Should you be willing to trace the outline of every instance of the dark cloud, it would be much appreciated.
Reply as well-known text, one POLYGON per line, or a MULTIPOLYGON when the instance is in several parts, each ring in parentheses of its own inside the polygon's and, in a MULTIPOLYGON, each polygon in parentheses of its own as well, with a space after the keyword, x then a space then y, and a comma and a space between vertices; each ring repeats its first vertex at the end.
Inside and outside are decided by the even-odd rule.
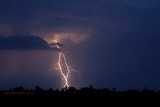
POLYGON ((158 23, 152 20, 153 17, 159 19, 159 0, 140 0, 142 1, 137 0, 131 1, 133 0, 94 0, 90 1, 82 0, 39 0, 40 1, 34 0, 22 0, 24 1, 17 0, 11 1, 13 0, 1 0, 0 7, 0 29, 4 31, 0 30, 0 34, 6 34, 6 32, 14 34, 31 34, 40 36, 44 38, 48 38, 45 34, 49 33, 53 34, 53 33, 69 31, 74 32, 78 29, 82 32, 100 31, 98 29, 103 29, 114 32, 118 30, 120 31, 124 31, 124 29, 129 30, 137 24, 142 23, 148 23, 152 26, 152 23, 158 23), (142 7, 149 7, 147 8, 140 8, 142 7), (157 6, 152 5, 156 4, 157 6))
POLYGON ((37 36, 29 35, 23 36, 23 35, 21 36, 12 36, 7 38, 5 37, 0 36, 0 50, 59 50, 55 48, 51 48, 46 41, 41 38, 37 36))
POLYGON ((50 43, 50 45, 55 46, 55 45, 64 46, 64 44, 60 43, 50 43))

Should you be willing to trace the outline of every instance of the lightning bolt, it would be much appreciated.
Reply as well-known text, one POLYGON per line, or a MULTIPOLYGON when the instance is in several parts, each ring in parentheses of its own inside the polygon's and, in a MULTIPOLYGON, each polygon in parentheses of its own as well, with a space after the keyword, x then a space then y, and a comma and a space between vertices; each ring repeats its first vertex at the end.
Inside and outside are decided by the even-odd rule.
MULTIPOLYGON (((58 66, 55 68, 55 69, 59 71, 62 77, 62 79, 64 82, 63 88, 64 87, 66 89, 68 89, 70 87, 69 78, 71 71, 74 71, 74 69, 69 66, 67 62, 67 60, 65 54, 61 51, 59 52, 58 53, 58 61, 56 65, 58 66), (66 73, 64 72, 66 69, 66 73)), ((56 44, 56 48, 61 49, 58 43, 58 41, 54 40, 55 44, 56 44)))

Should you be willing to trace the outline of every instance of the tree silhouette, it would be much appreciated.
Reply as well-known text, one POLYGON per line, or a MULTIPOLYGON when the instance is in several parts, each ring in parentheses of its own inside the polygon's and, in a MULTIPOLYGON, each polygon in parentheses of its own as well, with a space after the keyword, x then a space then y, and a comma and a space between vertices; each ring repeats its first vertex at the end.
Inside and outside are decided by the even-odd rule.
POLYGON ((136 95, 141 96, 160 96, 160 92, 158 91, 156 91, 150 90, 146 88, 142 90, 131 90, 121 91, 117 91, 116 88, 111 89, 113 90, 102 88, 104 89, 96 89, 92 87, 94 86, 90 85, 89 87, 82 87, 82 88, 78 90, 74 87, 64 88, 60 90, 58 89, 54 90, 51 88, 47 90, 45 90, 39 86, 36 86, 33 90, 32 88, 30 89, 24 89, 22 86, 16 87, 13 89, 6 90, 2 90, 0 91, 0 95, 7 94, 11 94, 15 93, 13 94, 19 93, 17 94, 23 93, 24 95, 26 91, 27 94, 31 94, 29 93, 36 95, 40 94, 51 95, 61 96, 66 95, 86 95, 93 96, 91 95, 102 96, 113 96, 111 95, 117 96, 121 96, 125 95, 130 96, 136 95))
POLYGON ((24 90, 25 89, 21 86, 17 87, 16 87, 12 90, 15 92, 23 92, 24 90))

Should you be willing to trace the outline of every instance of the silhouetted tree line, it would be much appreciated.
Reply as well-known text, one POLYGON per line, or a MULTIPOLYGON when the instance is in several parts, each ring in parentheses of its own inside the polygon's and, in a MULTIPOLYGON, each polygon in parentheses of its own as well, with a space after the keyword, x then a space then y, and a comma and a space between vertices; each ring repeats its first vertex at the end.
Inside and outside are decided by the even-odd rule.
POLYGON ((94 86, 90 85, 89 87, 82 87, 81 89, 77 89, 73 87, 65 88, 61 89, 57 89, 53 90, 52 88, 48 89, 44 89, 39 86, 37 86, 33 89, 34 88, 28 89, 24 89, 22 86, 16 87, 13 89, 5 90, 1 90, 0 93, 1 95, 8 94, 38 94, 55 95, 103 95, 101 96, 108 95, 158 95, 158 96, 160 95, 160 91, 148 90, 150 89, 145 88, 142 90, 131 90, 121 91, 117 91, 116 88, 110 89, 102 88, 104 89, 96 89, 92 87, 94 86))

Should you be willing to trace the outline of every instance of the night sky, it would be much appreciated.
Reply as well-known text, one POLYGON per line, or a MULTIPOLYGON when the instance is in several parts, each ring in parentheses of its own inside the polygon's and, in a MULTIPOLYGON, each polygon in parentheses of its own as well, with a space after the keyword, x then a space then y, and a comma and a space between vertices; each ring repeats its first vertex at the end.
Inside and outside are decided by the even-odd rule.
POLYGON ((79 88, 91 85, 95 88, 110 88, 108 89, 117 88, 118 90, 137 89, 143 89, 144 87, 155 90, 160 90, 160 13, 160 0, 0 0, 0 77, 0 89, 6 89, 13 88, 16 86, 22 86, 25 88, 32 88, 36 86, 40 86, 47 89, 50 88, 56 89, 57 88, 62 88, 62 83, 60 74, 55 70, 49 70, 57 61, 58 49, 49 45, 51 43, 56 39, 63 44, 62 51, 66 54, 69 64, 77 71, 72 73, 69 80, 72 86, 79 88))

